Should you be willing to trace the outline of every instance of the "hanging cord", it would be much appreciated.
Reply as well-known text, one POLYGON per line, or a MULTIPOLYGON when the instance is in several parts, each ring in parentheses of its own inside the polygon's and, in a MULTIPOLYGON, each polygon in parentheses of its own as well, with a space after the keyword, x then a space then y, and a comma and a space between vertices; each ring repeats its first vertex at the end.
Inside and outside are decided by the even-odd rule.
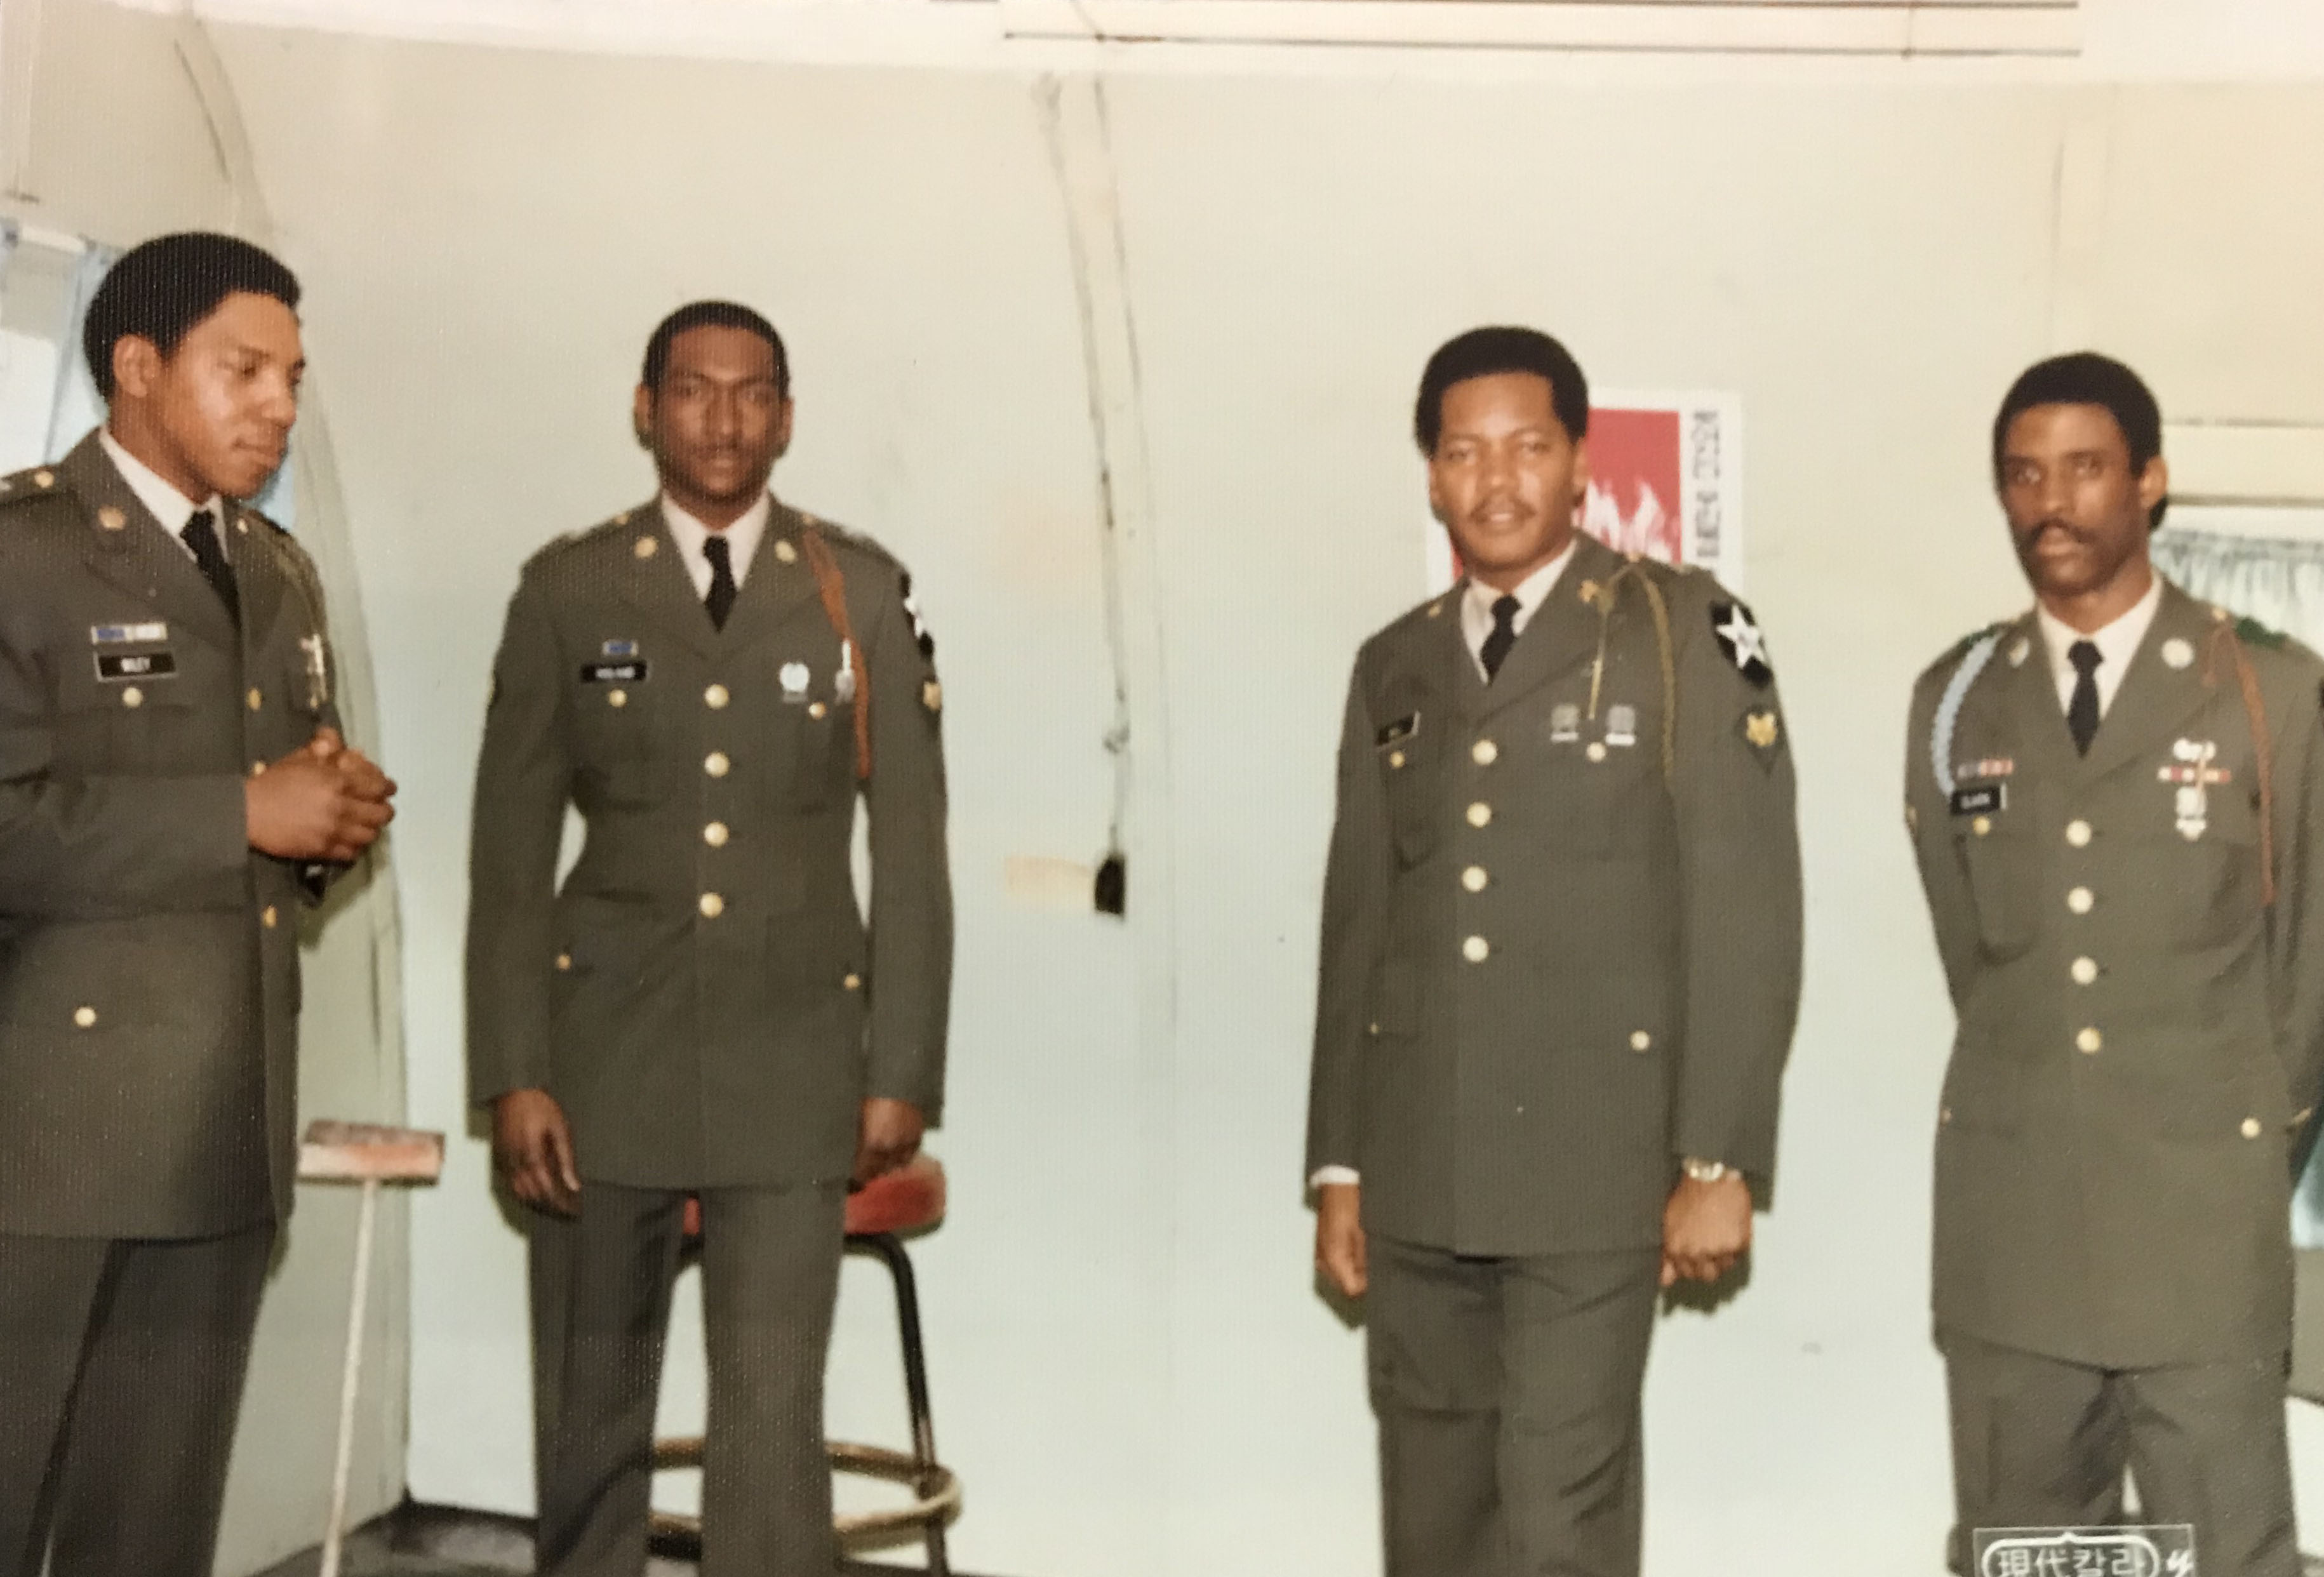
POLYGON ((2230 622, 2218 622, 2207 645, 2203 679, 2207 687, 2216 685, 2217 657, 2224 646, 2232 656, 2253 740, 2259 781, 2260 844, 2263 908, 2272 907, 2275 898, 2273 811, 2273 742, 2255 673, 2245 648, 2230 622))
POLYGON ((1616 604, 1618 590, 1625 580, 1636 580, 1646 594, 1655 622, 1663 691, 1662 770, 1666 785, 1674 777, 1676 707, 1677 701, 1674 644, 1667 605, 1660 586, 1632 560, 1595 592, 1600 623, 1597 650, 1592 670, 1588 718, 1594 722, 1598 714, 1612 613, 1616 604))
POLYGON ((802 552, 814 576, 821 603, 846 650, 854 682, 853 723, 856 777, 867 782, 872 773, 872 753, 869 726, 871 691, 862 645, 854 636, 845 601, 844 575, 822 534, 813 524, 802 523, 800 538, 802 552))

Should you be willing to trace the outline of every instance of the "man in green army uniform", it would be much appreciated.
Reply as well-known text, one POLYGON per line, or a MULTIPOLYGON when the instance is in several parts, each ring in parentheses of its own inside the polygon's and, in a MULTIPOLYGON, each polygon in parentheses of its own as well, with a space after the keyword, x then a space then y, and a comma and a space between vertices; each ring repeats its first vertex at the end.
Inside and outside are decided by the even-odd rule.
POLYGON ((1906 815, 1959 1024, 1936 1127, 1934 1330, 1948 1367, 1958 1512, 1951 1559, 1966 1571, 1977 1528, 2107 1525, 2121 1518, 2127 1466, 2144 1523, 2192 1524, 2205 1577, 2292 1577, 2299 1571, 2283 1417, 2292 1296, 2288 1195, 2324 1071, 2324 754, 2318 705, 2324 662, 2292 641, 2192 599, 2153 570, 2148 539, 2167 507, 2159 408, 2144 384, 2122 364, 2087 352, 2039 363, 2008 391, 1992 430, 1996 485, 2035 607, 1960 643, 1919 678, 1908 733, 1906 815))
POLYGON ((1588 485, 1586 381, 1563 346, 1533 330, 1489 327, 1454 338, 1426 366, 1416 413, 1433 507, 1467 567, 1463 581, 1373 635, 1358 655, 1347 705, 1324 898, 1307 1153, 1321 1270, 1344 1295, 1366 1296, 1370 1393, 1379 1427, 1388 1577, 1636 1577, 1642 1499, 1639 1397, 1659 1285, 1720 1277, 1748 1246, 1753 1194, 1772 1175, 1780 1077, 1795 1019, 1801 943, 1801 893, 1790 750, 1764 640, 1750 613, 1708 576, 1613 553, 1573 526, 1588 485))
POLYGON ((633 417, 660 475, 659 499, 543 549, 525 567, 498 655, 476 786, 467 962, 472 1098, 493 1108, 495 1155, 515 1195, 530 1207, 540 1572, 559 1577, 641 1573, 645 1558, 652 1419, 685 1202, 700 1197, 710 1389, 704 1486, 704 1571, 711 1577, 829 1577, 836 1562, 822 1425, 823 1372, 842 1251, 844 1187, 908 1161, 940 1106, 952 940, 937 682, 907 575, 879 547, 775 502, 767 479, 790 438, 793 409, 783 344, 763 317, 733 303, 698 302, 673 313, 650 337, 633 417), (868 933, 853 889, 850 844, 859 792, 868 808, 872 895, 868 933), (567 805, 586 820, 586 843, 560 891, 555 875, 567 805))
POLYGON ((294 278, 265 252, 226 235, 187 233, 150 240, 116 262, 89 304, 83 346, 108 417, 60 462, 0 480, 0 1572, 69 1577, 208 1577, 244 1374, 270 1255, 290 1210, 296 1161, 300 902, 372 844, 391 816, 392 783, 340 737, 323 600, 312 564, 290 536, 243 503, 282 462, 303 369, 294 278))

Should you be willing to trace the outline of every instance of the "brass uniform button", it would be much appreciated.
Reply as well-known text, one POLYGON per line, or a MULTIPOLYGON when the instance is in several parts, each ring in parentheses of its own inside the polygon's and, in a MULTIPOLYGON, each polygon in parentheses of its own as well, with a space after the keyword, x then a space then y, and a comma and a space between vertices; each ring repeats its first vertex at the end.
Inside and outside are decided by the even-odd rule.
POLYGON ((826 705, 819 700, 809 704, 807 712, 810 718, 819 720, 826 715, 827 710, 826 705))
POLYGON ((256 761, 252 763, 250 770, 250 776, 256 777, 263 774, 267 770, 268 764, 263 761, 256 761))
POLYGON ((279 915, 276 906, 269 905, 263 909, 261 918, 263 926, 269 929, 277 928, 279 922, 279 915))
POLYGON ((698 906, 700 913, 706 918, 715 918, 724 913, 725 905, 722 896, 715 892, 706 892, 700 898, 698 906))
POLYGON ((2264 1125, 2255 1118, 2246 1118, 2241 1126, 2241 1133, 2247 1139, 2255 1139, 2260 1136, 2264 1125))
POLYGON ((1941 1125, 1949 1125, 1952 1120, 1952 1114, 1949 1106, 1941 1108, 1940 1116, 1940 1121, 1941 1125))
POLYGON ((774 545, 773 552, 778 560, 786 564, 795 563, 799 556, 798 549, 788 539, 778 539, 774 545))
POLYGON ((625 689, 616 688, 609 692, 607 697, 608 704, 611 707, 618 709, 625 706, 629 697, 625 689))
POLYGON ((124 707, 133 709, 142 706, 144 697, 142 689, 132 685, 121 693, 121 702, 124 707))
POLYGON ((2093 837, 2093 831, 2087 820, 2076 819, 2069 824, 2065 832, 2066 840, 2072 847, 2080 848, 2088 846, 2093 837))
POLYGON ((2079 1050, 2087 1055, 2095 1055, 2102 1049, 2103 1038, 2099 1030, 2094 1028, 2084 1028, 2076 1037, 2076 1044, 2079 1050))
POLYGON ((706 825, 703 835, 706 844, 714 848, 723 847, 729 842, 730 831, 725 823, 714 821, 706 825))
POLYGON ((724 752, 713 751, 705 760, 704 769, 706 774, 715 779, 724 779, 731 770, 731 761, 724 752))
POLYGON ((1653 1044, 1652 1038, 1649 1032, 1641 1029, 1633 1032, 1629 1039, 1631 1049, 1635 1052, 1642 1053, 1650 1049, 1653 1044))
POLYGON ((724 685, 714 683, 705 690, 704 698, 706 705, 715 710, 726 708, 731 698, 729 690, 724 685))
POLYGON ((1978 816, 1973 820, 1971 825, 1972 832, 1977 835, 1982 837, 1989 835, 1992 829, 1992 824, 1990 818, 1985 816, 1978 816))
POLYGON ((83 1006, 77 1009, 73 1016, 73 1021, 78 1028, 87 1029, 94 1027, 97 1021, 98 1016, 94 1007, 83 1006))
POLYGON ((652 558, 658 550, 658 540, 650 535, 637 539, 632 549, 635 557, 641 560, 645 560, 652 558))
POLYGON ((1406 763, 1406 754, 1400 751, 1392 751, 1388 759, 1390 769, 1401 769, 1406 763))
POLYGON ((46 469, 42 469, 34 473, 33 479, 36 485, 43 490, 53 486, 55 479, 53 473, 46 469))
POLYGON ((2094 960, 2087 956, 2075 958, 2070 967, 2071 977, 2076 983, 2086 986, 2094 983, 2099 973, 2099 970, 2094 960))
POLYGON ((1473 802, 1467 809, 1466 819, 1471 826, 1481 829, 1489 825, 1492 817, 1491 807, 1487 802, 1473 802))
POLYGON ((572 959, 569 953, 560 953, 555 962, 555 967, 559 972, 569 972, 572 966, 572 959))
POLYGON ((115 506, 107 505, 98 509, 97 517, 101 527, 108 531, 119 531, 125 529, 128 521, 124 512, 115 506))
POLYGON ((1498 758, 1498 748, 1496 742, 1489 739, 1480 739, 1473 745, 1471 752, 1473 761, 1480 765, 1491 765, 1498 758))
POLYGON ((1487 887, 1489 879, 1486 869, 1479 865, 1471 865, 1462 872, 1462 883, 1465 890, 1472 893, 1480 892, 1487 887))
POLYGON ((1462 945, 1462 953, 1465 959, 1471 963, 1483 963, 1490 954, 1490 946, 1485 938, 1475 935, 1466 938, 1462 945))
POLYGON ((862 982, 860 975, 851 972, 844 976, 842 983, 844 990, 851 991, 855 991, 861 989, 862 982))
POLYGON ((1593 741, 1586 747, 1585 753, 1588 760, 1594 763, 1602 761, 1606 759, 1608 752, 1606 745, 1602 742, 1593 741))
POLYGON ((250 711, 256 712, 262 709, 263 705, 263 696, 262 690, 254 687, 247 692, 245 699, 247 707, 250 711))
POLYGON ((2077 916, 2089 914, 2094 906, 2094 895, 2088 887, 2078 887, 2070 890, 2066 899, 2069 909, 2077 916))

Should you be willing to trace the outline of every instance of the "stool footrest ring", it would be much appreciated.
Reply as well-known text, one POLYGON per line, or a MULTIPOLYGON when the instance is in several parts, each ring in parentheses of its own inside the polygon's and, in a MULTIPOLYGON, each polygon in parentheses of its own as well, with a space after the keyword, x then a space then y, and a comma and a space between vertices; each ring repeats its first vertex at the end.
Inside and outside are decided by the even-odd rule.
MULTIPOLYGON (((831 1441, 826 1447, 834 1470, 912 1486, 916 1497, 905 1505, 872 1512, 837 1515, 834 1520, 835 1532, 842 1536, 902 1531, 923 1526, 958 1510, 962 1498, 961 1483, 952 1470, 938 1463, 923 1467, 910 1453, 875 1446, 831 1441)), ((696 1436, 657 1440, 652 1462, 656 1471, 701 1466, 704 1441, 696 1436)), ((654 1511, 650 1530, 655 1538, 699 1538, 700 1519, 680 1514, 654 1511)))

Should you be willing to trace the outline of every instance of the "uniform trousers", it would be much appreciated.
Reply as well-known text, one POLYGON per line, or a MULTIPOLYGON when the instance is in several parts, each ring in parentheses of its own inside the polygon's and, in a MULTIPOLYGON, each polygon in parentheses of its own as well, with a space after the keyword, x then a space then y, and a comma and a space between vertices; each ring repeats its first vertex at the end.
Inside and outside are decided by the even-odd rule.
MULTIPOLYGON (((835 1182, 777 1188, 704 1190, 701 1263, 709 1383, 702 1501, 703 1577, 831 1577, 836 1567, 831 1478, 824 1444, 824 1375, 844 1243, 844 1185, 835 1182)), ((578 1218, 531 1213, 530 1258, 539 1520, 536 1570, 544 1577, 640 1577, 646 1566, 654 1418, 687 1193, 585 1182, 578 1218)))
POLYGON ((229 1235, 191 1240, 115 1240, 0 1233, 0 1577, 40 1577, 45 1557, 51 1577, 210 1577, 232 1443, 254 1326, 275 1236, 272 1221, 229 1235))
POLYGON ((1658 1249, 1480 1259, 1373 1236, 1370 1240, 1366 1323, 1370 1391, 1379 1427, 1387 1577, 1637 1577, 1643 1489, 1640 1397, 1658 1289, 1658 1249))
POLYGON ((1974 1529, 2017 1526, 2088 1527, 2121 1521, 2125 1468, 2136 1483, 2141 1523, 2194 1526, 2197 1568, 2203 1577, 2299 1577, 2301 1563, 2295 1534, 2284 1416, 2289 1356, 2130 1370, 2107 1370, 2030 1353, 1955 1333, 1939 1333, 1947 1363, 1958 1519, 1950 1553, 1953 1571, 1967 1570, 1974 1529))

